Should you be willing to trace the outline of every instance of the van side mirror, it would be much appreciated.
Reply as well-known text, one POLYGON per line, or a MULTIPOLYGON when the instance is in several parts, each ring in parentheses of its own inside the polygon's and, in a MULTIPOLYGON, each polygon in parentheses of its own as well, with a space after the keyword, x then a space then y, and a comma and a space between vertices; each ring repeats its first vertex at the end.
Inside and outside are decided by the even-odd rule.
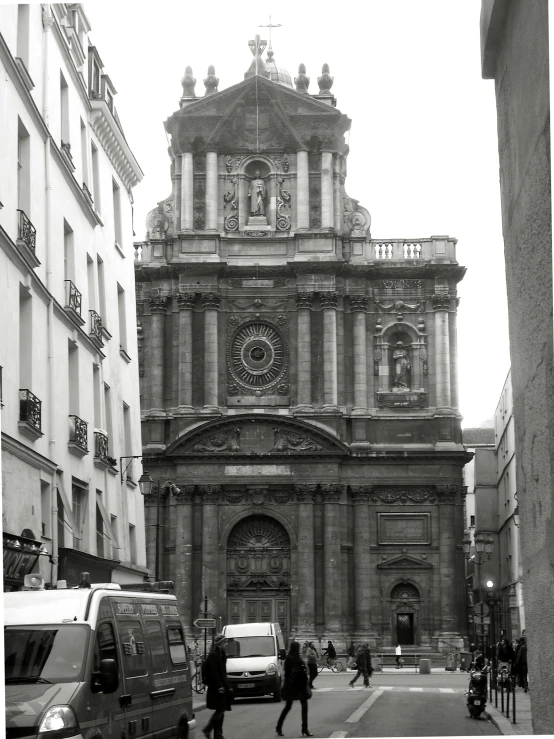
POLYGON ((280 648, 278 654, 280 660, 285 660, 286 656, 286 651, 284 648, 280 648))
POLYGON ((118 671, 116 661, 113 659, 103 659, 100 663, 100 667, 99 671, 94 672, 92 678, 92 692, 112 693, 118 688, 119 682, 118 671))

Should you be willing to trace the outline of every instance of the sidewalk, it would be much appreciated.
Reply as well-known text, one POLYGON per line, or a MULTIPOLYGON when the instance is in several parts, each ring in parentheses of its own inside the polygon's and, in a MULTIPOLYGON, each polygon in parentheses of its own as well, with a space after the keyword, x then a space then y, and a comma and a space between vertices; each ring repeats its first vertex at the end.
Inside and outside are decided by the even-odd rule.
POLYGON ((525 693, 521 688, 516 688, 516 724, 512 724, 512 707, 510 703, 510 716, 509 718, 500 711, 501 703, 500 694, 498 694, 498 708, 495 707, 494 691, 492 701, 487 703, 487 709, 485 713, 489 719, 503 735, 532 735, 533 731, 530 696, 529 692, 525 693))

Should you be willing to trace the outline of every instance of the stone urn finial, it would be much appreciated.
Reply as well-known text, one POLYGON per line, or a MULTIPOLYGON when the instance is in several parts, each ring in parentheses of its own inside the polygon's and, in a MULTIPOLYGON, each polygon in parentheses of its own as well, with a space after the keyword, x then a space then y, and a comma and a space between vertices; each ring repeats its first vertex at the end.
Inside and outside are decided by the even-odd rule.
POLYGON ((204 84, 206 88, 205 96, 211 95, 218 91, 218 87, 219 81, 215 74, 215 68, 213 64, 208 67, 208 76, 204 80, 204 84))
POLYGON ((191 66, 186 66, 185 73, 181 81, 182 86, 183 90, 183 97, 196 97, 195 93, 195 89, 196 79, 194 78, 191 66))
POLYGON ((318 77, 319 93, 321 95, 331 95, 330 89, 333 85, 334 79, 329 73, 329 65, 325 63, 322 68, 322 75, 318 77))
POLYGON ((310 82, 310 78, 306 74, 306 69, 305 64, 301 63, 298 69, 298 76, 294 80, 297 92, 308 93, 308 89, 310 82))

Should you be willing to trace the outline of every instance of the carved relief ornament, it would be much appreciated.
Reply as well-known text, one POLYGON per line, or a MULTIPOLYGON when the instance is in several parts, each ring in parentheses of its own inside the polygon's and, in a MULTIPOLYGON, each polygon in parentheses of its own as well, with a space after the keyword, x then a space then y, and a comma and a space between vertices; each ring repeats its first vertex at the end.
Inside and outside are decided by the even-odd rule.
POLYGON ((437 485, 436 488, 437 502, 440 504, 452 504, 456 502, 456 496, 460 490, 460 486, 454 485, 437 485))
POLYGON ((313 484, 298 484, 294 486, 297 502, 302 503, 313 503, 315 500, 315 496, 317 488, 317 485, 313 484))
POLYGON ((274 446, 271 452, 286 452, 288 453, 298 451, 304 452, 317 451, 321 451, 323 447, 306 434, 298 434, 278 427, 274 429, 274 446))
POLYGON ((332 292, 326 292, 320 293, 320 297, 321 307, 324 309, 329 308, 336 309, 338 304, 339 294, 332 292))
POLYGON ((371 497, 371 502, 376 504, 383 503, 388 505, 415 504, 423 504, 425 503, 432 504, 437 502, 434 490, 428 489, 400 490, 373 490, 371 497))
POLYGON ((202 503, 205 505, 218 505, 221 492, 221 485, 199 485, 197 489, 202 499, 202 503))
POLYGON ((433 310, 450 310, 450 297, 448 293, 437 292, 432 295, 433 310))
POLYGON ((322 503, 338 503, 340 500, 343 487, 341 484, 335 483, 326 483, 320 485, 322 496, 322 503))
POLYGON ((352 313, 359 311, 363 312, 367 310, 368 304, 368 299, 366 296, 358 295, 349 296, 350 309, 352 313))
POLYGON ((210 292, 211 293, 202 293, 201 298, 203 307, 205 310, 210 309, 218 309, 220 302, 220 298, 219 294, 210 292))
POLYGON ((309 292, 300 292, 295 295, 295 299, 297 308, 306 308, 311 309, 313 304, 314 293, 309 292))
POLYGON ((192 450, 194 452, 215 452, 219 453, 224 452, 241 452, 240 441, 240 428, 234 428, 213 434, 195 445, 192 450))
POLYGON ((180 310, 192 310, 194 306, 195 298, 195 293, 179 293, 176 297, 177 303, 180 310))
POLYGON ((356 505, 361 504, 367 504, 371 502, 371 497, 372 487, 369 485, 351 485, 350 488, 352 498, 352 502, 356 505))
POLYGON ((152 296, 149 300, 149 302, 151 313, 165 313, 167 307, 168 299, 166 296, 152 296))

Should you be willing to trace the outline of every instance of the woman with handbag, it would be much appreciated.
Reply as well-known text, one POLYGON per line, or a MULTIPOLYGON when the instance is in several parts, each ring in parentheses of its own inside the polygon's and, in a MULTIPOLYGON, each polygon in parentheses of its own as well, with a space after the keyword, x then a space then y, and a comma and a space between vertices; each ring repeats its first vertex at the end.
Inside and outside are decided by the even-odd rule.
POLYGON ((294 640, 290 646, 289 652, 284 663, 284 674, 285 678, 282 690, 282 698, 287 702, 279 717, 276 728, 276 732, 278 736, 284 736, 282 731, 284 720, 291 708, 293 701, 299 700, 301 704, 302 736, 310 737, 314 736, 308 731, 308 706, 307 702, 311 695, 311 690, 308 684, 308 675, 306 665, 300 654, 300 644, 294 640))

